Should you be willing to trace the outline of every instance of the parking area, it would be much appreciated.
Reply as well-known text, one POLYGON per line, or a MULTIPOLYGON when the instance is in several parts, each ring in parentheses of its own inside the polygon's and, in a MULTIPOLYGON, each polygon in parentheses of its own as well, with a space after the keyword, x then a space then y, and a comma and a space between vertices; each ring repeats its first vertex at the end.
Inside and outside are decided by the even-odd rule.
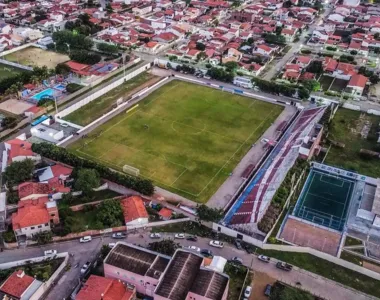
POLYGON ((269 297, 264 294, 267 284, 273 285, 276 281, 277 280, 264 273, 255 271, 253 277, 252 283, 251 286, 253 287, 251 296, 249 300, 267 300, 268 298, 269 297))

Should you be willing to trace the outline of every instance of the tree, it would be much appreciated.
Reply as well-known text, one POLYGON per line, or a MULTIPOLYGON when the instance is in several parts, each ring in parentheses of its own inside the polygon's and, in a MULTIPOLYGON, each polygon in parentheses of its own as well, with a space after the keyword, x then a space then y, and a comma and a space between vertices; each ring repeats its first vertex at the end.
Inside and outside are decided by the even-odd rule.
POLYGON ((18 121, 19 120, 15 117, 9 116, 5 117, 4 117, 1 122, 1 127, 2 125, 3 129, 13 128, 17 125, 18 121))
POLYGON ((199 42, 197 42, 196 45, 196 49, 200 51, 204 51, 206 47, 203 43, 199 42))
POLYGON ((315 60, 311 62, 306 69, 307 71, 308 72, 316 74, 322 74, 323 72, 323 67, 322 62, 318 60, 315 60))
POLYGON ((200 220, 208 221, 213 222, 218 222, 223 216, 223 209, 211 208, 203 204, 197 206, 197 214, 200 220))
POLYGON ((177 249, 181 247, 178 243, 176 243, 172 240, 168 239, 164 239, 164 240, 151 243, 149 243, 148 248, 149 250, 153 251, 158 252, 165 255, 172 256, 175 252, 177 249))
POLYGON ((202 51, 203 52, 198 53, 197 55, 197 59, 198 61, 201 60, 208 58, 207 57, 206 53, 202 51))
POLYGON ((237 62, 233 61, 230 61, 224 64, 224 65, 226 68, 228 72, 234 72, 239 66, 237 62))
POLYGON ((91 53, 85 50, 75 50, 70 53, 70 59, 80 63, 92 65, 97 63, 101 60, 101 56, 99 54, 91 53))
POLYGON ((80 169, 77 174, 77 178, 76 178, 74 186, 77 191, 82 191, 84 195, 87 195, 92 192, 93 189, 99 187, 100 183, 100 178, 99 174, 96 170, 92 169, 88 169, 84 168, 85 169, 80 169))
POLYGON ((33 234, 32 239, 37 242, 38 245, 43 245, 48 243, 52 241, 52 232, 50 231, 42 231, 44 232, 39 232, 35 234, 33 234))
POLYGON ((30 180, 32 177, 32 173, 34 169, 34 162, 30 159, 24 159, 26 160, 12 162, 6 169, 4 175, 7 182, 12 186, 30 180))
POLYGON ((99 205, 97 217, 100 222, 107 228, 120 226, 122 225, 123 215, 123 211, 121 206, 119 200, 115 199, 109 199, 111 200, 106 200, 104 201, 99 205))
POLYGON ((369 77, 370 82, 373 84, 377 84, 380 80, 379 81, 379 76, 375 74, 373 74, 373 75, 369 77))
POLYGON ((98 43, 97 45, 97 49, 102 52, 113 54, 118 53, 119 50, 117 46, 115 45, 104 43, 98 43))
POLYGON ((307 80, 302 82, 303 86, 308 90, 311 92, 319 91, 320 89, 320 83, 316 80, 312 79, 314 80, 307 80))
POLYGON ((71 71, 70 67, 64 63, 59 63, 61 64, 57 64, 57 67, 56 65, 55 70, 56 74, 64 75, 68 75, 71 71))
POLYGON ((300 99, 304 99, 305 100, 309 98, 310 96, 310 91, 305 88, 302 87, 298 89, 298 94, 300 98, 300 99))
POLYGON ((380 38, 380 33, 378 32, 377 32, 374 34, 374 38, 377 40, 379 40, 380 38))
POLYGON ((281 44, 286 44, 286 39, 285 37, 281 35, 271 34, 265 34, 264 38, 265 42, 272 44, 278 44, 283 45, 281 44))

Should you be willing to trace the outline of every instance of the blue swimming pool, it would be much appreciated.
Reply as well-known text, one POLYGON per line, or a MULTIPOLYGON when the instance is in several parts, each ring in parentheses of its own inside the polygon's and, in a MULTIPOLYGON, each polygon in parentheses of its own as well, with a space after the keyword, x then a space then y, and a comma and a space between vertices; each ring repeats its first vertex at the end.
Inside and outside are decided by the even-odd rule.
POLYGON ((50 88, 49 89, 43 90, 43 91, 39 93, 34 95, 32 98, 33 99, 38 101, 42 99, 45 96, 54 96, 54 90, 50 88))
POLYGON ((62 91, 66 89, 66 87, 64 85, 60 84, 55 86, 54 87, 54 88, 60 91, 62 91))

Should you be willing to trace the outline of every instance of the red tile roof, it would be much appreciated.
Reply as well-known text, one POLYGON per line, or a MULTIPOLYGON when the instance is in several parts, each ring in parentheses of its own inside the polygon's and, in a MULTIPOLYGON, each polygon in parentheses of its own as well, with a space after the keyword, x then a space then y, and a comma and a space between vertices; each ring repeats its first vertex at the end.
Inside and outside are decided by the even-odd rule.
POLYGON ((101 277, 92 274, 77 295, 75 300, 132 300, 135 294, 135 291, 127 289, 124 284, 115 279, 101 277))
POLYGON ((59 192, 66 193, 70 192, 70 188, 63 185, 58 178, 56 178, 51 180, 47 183, 27 182, 23 183, 18 186, 18 190, 19 198, 22 199, 28 196, 33 195, 46 195, 53 194, 59 192))
POLYGON ((8 277, 8 278, 2 285, 0 288, 0 291, 14 297, 21 298, 22 294, 26 291, 33 282, 35 279, 32 277, 25 274, 23 270, 19 270, 14 272, 8 277))
POLYGON ((4 142, 11 146, 10 149, 8 157, 8 163, 10 163, 14 157, 23 156, 29 157, 34 155, 33 151, 31 149, 31 143, 18 139, 15 139, 4 142))
POLYGON ((356 74, 352 76, 348 84, 348 86, 359 87, 364 88, 368 80, 368 78, 360 74, 356 74))
POLYGON ((145 207, 142 199, 138 196, 132 196, 121 200, 121 203, 123 211, 125 222, 127 223, 140 218, 147 218, 149 217, 145 207))
POLYGON ((163 207, 165 208, 163 208, 159 211, 159 215, 165 218, 170 218, 172 215, 173 211, 170 209, 163 207))
POLYGON ((68 61, 70 62, 66 62, 65 64, 70 67, 73 71, 80 71, 90 66, 88 65, 79 63, 72 61, 68 61))
POLYGON ((297 62, 299 62, 303 64, 307 64, 310 63, 311 59, 311 57, 307 56, 300 56, 297 58, 297 62))
POLYGON ((27 227, 43 224, 49 223, 50 219, 49 215, 48 210, 44 204, 48 201, 48 197, 43 197, 38 199, 32 200, 23 201, 19 201, 18 206, 18 211, 12 214, 12 226, 14 230, 27 227))
POLYGON ((54 177, 58 178, 58 177, 62 175, 67 176, 71 175, 73 169, 69 167, 67 167, 61 164, 57 164, 50 167, 52 171, 54 177))

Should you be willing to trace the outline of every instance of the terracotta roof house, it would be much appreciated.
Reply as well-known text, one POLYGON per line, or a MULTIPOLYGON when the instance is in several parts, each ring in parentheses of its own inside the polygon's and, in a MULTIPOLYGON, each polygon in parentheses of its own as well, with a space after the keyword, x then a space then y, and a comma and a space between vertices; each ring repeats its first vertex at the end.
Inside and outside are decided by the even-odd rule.
POLYGON ((54 199, 62 199, 62 194, 70 192, 70 188, 64 186, 63 181, 58 178, 55 178, 46 183, 47 182, 24 182, 18 186, 18 193, 20 200, 36 199, 42 197, 47 197, 49 196, 54 199))
POLYGON ((368 78, 360 74, 356 74, 352 76, 346 88, 346 91, 344 92, 352 94, 354 96, 358 97, 362 96, 364 89, 368 80, 368 78))
POLYGON ((32 152, 31 148, 32 144, 26 141, 17 138, 15 139, 4 142, 4 148, 2 156, 2 171, 4 171, 7 166, 13 162, 18 161, 22 161, 26 159, 30 159, 38 163, 41 159, 41 156, 32 152))
POLYGON ((121 204, 125 221, 125 225, 127 226, 142 225, 147 224, 149 221, 149 216, 145 207, 144 204, 143 200, 138 196, 132 196, 121 200, 121 204))
POLYGON ((24 236, 28 239, 38 232, 49 231, 51 230, 51 224, 59 224, 59 215, 57 206, 55 201, 51 201, 46 197, 42 197, 34 200, 19 201, 18 206, 18 211, 12 214, 12 227, 16 236, 24 236))
POLYGON ((159 212, 160 217, 164 220, 167 221, 165 220, 170 220, 172 216, 173 212, 172 210, 167 208, 163 207, 159 212))
POLYGON ((21 299, 25 300, 30 299, 33 295, 39 288, 43 283, 30 276, 25 274, 23 270, 17 270, 12 273, 0 287, 0 293, 4 299, 21 299))
POLYGON ((75 300, 130 300, 135 299, 136 291, 134 287, 130 288, 132 286, 125 286, 120 280, 109 278, 102 277, 94 275, 91 275, 79 292, 76 296, 75 300))

